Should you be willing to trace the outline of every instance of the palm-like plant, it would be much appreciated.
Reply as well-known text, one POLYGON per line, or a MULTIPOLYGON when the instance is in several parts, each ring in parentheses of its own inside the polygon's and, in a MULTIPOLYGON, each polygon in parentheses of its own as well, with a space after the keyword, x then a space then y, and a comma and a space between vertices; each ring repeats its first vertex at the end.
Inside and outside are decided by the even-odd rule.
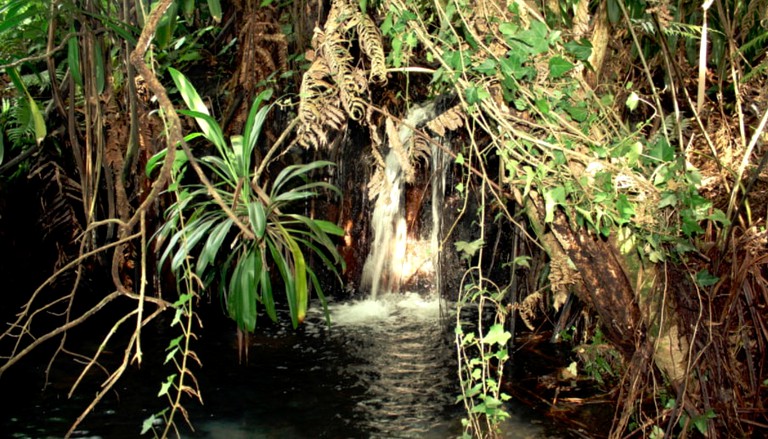
POLYGON ((196 119, 202 132, 187 135, 187 140, 202 136, 215 145, 215 153, 201 158, 200 163, 215 176, 214 190, 229 212, 211 198, 208 187, 200 184, 173 184, 178 199, 167 211, 166 220, 158 232, 159 241, 164 248, 159 261, 161 265, 170 257, 170 267, 176 274, 197 277, 205 288, 217 282, 230 317, 236 321, 240 331, 252 332, 256 326, 258 302, 262 304, 268 316, 273 320, 277 319, 270 268, 275 267, 282 280, 294 328, 303 320, 307 309, 311 281, 325 308, 325 299, 314 271, 308 266, 306 254, 314 253, 332 270, 343 263, 330 236, 344 233, 333 223, 289 212, 290 206, 314 198, 322 189, 338 193, 339 189, 329 183, 308 181, 308 174, 315 169, 333 164, 325 161, 288 166, 279 173, 268 189, 257 185, 252 164, 253 151, 266 116, 271 107, 261 104, 270 97, 271 91, 261 93, 255 100, 249 114, 243 135, 232 136, 227 144, 218 124, 210 115, 202 100, 189 81, 178 71, 171 69, 171 76, 190 110, 179 111, 196 119))

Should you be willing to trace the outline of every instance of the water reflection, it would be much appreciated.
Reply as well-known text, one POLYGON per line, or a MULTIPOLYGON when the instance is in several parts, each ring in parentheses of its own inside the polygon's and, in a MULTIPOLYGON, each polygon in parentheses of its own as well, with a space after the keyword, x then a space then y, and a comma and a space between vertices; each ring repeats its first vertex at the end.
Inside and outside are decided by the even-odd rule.
MULTIPOLYGON (((273 438, 278 439, 329 438, 454 438, 461 435, 462 405, 454 403, 459 390, 456 386, 455 354, 450 341, 444 341, 440 320, 440 305, 437 299, 423 299, 417 294, 403 294, 372 301, 329 304, 334 326, 328 329, 320 306, 314 303, 304 325, 297 330, 291 329, 287 315, 282 325, 267 324, 267 318, 259 322, 259 329, 252 339, 249 365, 238 365, 231 321, 207 321, 194 346, 204 366, 194 370, 203 394, 204 406, 188 399, 186 406, 196 430, 182 433, 186 438, 273 438)), ((76 437, 137 438, 144 418, 163 408, 164 401, 156 396, 160 385, 171 370, 158 364, 147 364, 141 370, 131 368, 115 393, 108 398, 86 420, 76 437)), ((59 438, 90 400, 87 395, 77 395, 73 401, 62 398, 65 388, 58 394, 49 393, 28 410, 19 408, 0 427, 3 437, 59 438)), ((531 422, 531 414, 523 407, 509 406, 513 418, 505 428, 505 438, 545 438, 544 428, 531 422)), ((148 361, 153 358, 162 359, 167 338, 152 347, 148 337, 145 347, 148 361)))
MULTIPOLYGON (((371 300, 329 305, 334 326, 328 330, 319 306, 308 316, 305 327, 297 334, 290 329, 281 327, 260 335, 251 349, 252 359, 245 385, 253 390, 251 402, 239 415, 212 412, 213 421, 199 424, 198 437, 224 438, 239 437, 283 438, 453 438, 461 435, 462 406, 453 403, 457 394, 454 352, 449 341, 444 340, 440 320, 440 300, 408 293, 371 300), (269 385, 254 379, 253 376, 268 376, 269 385)), ((516 438, 545 437, 542 428, 513 414, 504 437, 516 438)))

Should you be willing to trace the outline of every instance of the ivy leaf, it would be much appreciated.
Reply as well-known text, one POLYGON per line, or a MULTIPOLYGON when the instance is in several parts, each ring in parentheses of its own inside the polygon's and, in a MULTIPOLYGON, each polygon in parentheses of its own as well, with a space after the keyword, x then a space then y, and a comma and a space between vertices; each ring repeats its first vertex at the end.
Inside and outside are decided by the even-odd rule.
POLYGON ((621 218, 621 223, 627 223, 635 213, 634 205, 627 199, 626 195, 622 194, 617 198, 616 206, 621 218))
POLYGON ((564 44, 564 48, 578 60, 583 61, 587 61, 592 53, 592 45, 590 41, 584 38, 579 41, 569 41, 564 44))
POLYGON ((457 251, 463 253, 462 258, 465 259, 470 259, 476 254, 479 249, 483 247, 484 243, 483 239, 478 239, 471 242, 462 241, 458 241, 454 243, 457 251))
POLYGON ((714 209, 714 210, 707 218, 713 222, 717 222, 725 226, 731 225, 729 220, 723 211, 719 209, 714 209))
POLYGON ((677 200, 678 202, 677 195, 673 192, 669 191, 662 193, 660 202, 657 207, 660 209, 669 206, 673 207, 677 205, 677 200))
POLYGON ((626 103, 626 105, 630 111, 634 111, 637 107, 639 103, 639 97, 636 92, 632 92, 627 98, 626 103))
POLYGON ((696 275, 696 281, 698 285, 702 287, 706 287, 714 285, 719 281, 719 277, 712 275, 707 269, 703 269, 705 270, 699 271, 696 275))
POLYGON ((490 97, 490 93, 486 90, 482 88, 473 86, 466 89, 466 95, 467 103, 471 105, 478 103, 486 98, 490 97))
POLYGON ((500 33, 501 33, 505 36, 509 37, 512 36, 518 32, 519 28, 516 24, 506 22, 499 25, 498 29, 500 33))
POLYGON ((659 139, 654 146, 649 152, 649 156, 660 161, 666 162, 674 160, 674 148, 671 147, 664 138, 662 135, 659 139))
POLYGON ((557 79, 563 77, 566 73, 574 68, 574 64, 559 56, 556 56, 549 59, 549 71, 551 79, 557 79))
POLYGON ((493 325, 485 336, 482 340, 482 343, 486 345, 492 345, 494 344, 505 345, 511 337, 510 333, 504 330, 503 325, 498 323, 493 325))
POLYGON ((495 60, 489 58, 484 61, 479 65, 474 67, 474 70, 480 73, 487 75, 492 75, 496 74, 497 64, 495 60))
POLYGON ((557 205, 565 205, 565 190, 563 186, 559 186, 544 192, 545 208, 545 223, 551 223, 554 219, 554 210, 557 205))
POLYGON ((568 113, 571 118, 577 122, 584 122, 587 118, 589 114, 588 113, 585 105, 582 103, 578 105, 570 105, 566 103, 562 106, 564 110, 568 113))
POLYGON ((167 394, 177 375, 178 374, 172 374, 167 377, 166 383, 165 381, 161 386, 161 389, 158 394, 157 396, 159 397, 164 395, 167 394))

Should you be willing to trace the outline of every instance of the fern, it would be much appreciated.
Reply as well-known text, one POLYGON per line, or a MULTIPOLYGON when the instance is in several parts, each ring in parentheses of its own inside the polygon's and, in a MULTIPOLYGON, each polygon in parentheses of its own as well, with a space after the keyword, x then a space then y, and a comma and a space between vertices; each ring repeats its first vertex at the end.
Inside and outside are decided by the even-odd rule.
POLYGON ((11 149, 20 149, 29 144, 33 143, 34 130, 34 123, 32 118, 32 114, 28 101, 21 99, 11 105, 7 112, 7 119, 5 120, 4 129, 11 144, 11 149))

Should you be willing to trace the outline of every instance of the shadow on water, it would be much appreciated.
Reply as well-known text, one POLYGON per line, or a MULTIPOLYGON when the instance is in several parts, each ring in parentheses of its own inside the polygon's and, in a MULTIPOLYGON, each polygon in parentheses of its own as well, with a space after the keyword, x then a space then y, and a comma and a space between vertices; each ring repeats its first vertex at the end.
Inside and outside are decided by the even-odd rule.
MULTIPOLYGON (((454 403, 458 393, 454 351, 440 322, 440 307, 438 299, 424 299, 416 294, 402 294, 374 300, 329 304, 334 326, 327 327, 321 307, 314 305, 301 328, 293 330, 285 317, 285 324, 266 324, 267 318, 259 322, 260 328, 251 339, 250 360, 247 365, 238 365, 231 322, 213 319, 200 333, 195 349, 203 362, 203 368, 194 369, 204 396, 204 406, 191 401, 186 404, 196 430, 182 433, 187 438, 451 438, 461 435, 462 406, 454 403)), ((132 370, 121 384, 119 392, 111 396, 91 414, 75 437, 137 438, 143 419, 162 408, 163 400, 156 397, 160 384, 171 369, 147 363, 140 371, 132 370)), ((55 387, 12 410, 1 426, 7 437, 60 437, 89 401, 87 391, 80 392, 74 401, 65 399, 66 389, 55 387)), ((516 438, 554 437, 528 408, 509 405, 512 418, 505 427, 504 437, 516 438)), ((163 357, 162 346, 146 346, 150 356, 163 357)), ((57 375, 78 372, 64 368, 57 375)))

